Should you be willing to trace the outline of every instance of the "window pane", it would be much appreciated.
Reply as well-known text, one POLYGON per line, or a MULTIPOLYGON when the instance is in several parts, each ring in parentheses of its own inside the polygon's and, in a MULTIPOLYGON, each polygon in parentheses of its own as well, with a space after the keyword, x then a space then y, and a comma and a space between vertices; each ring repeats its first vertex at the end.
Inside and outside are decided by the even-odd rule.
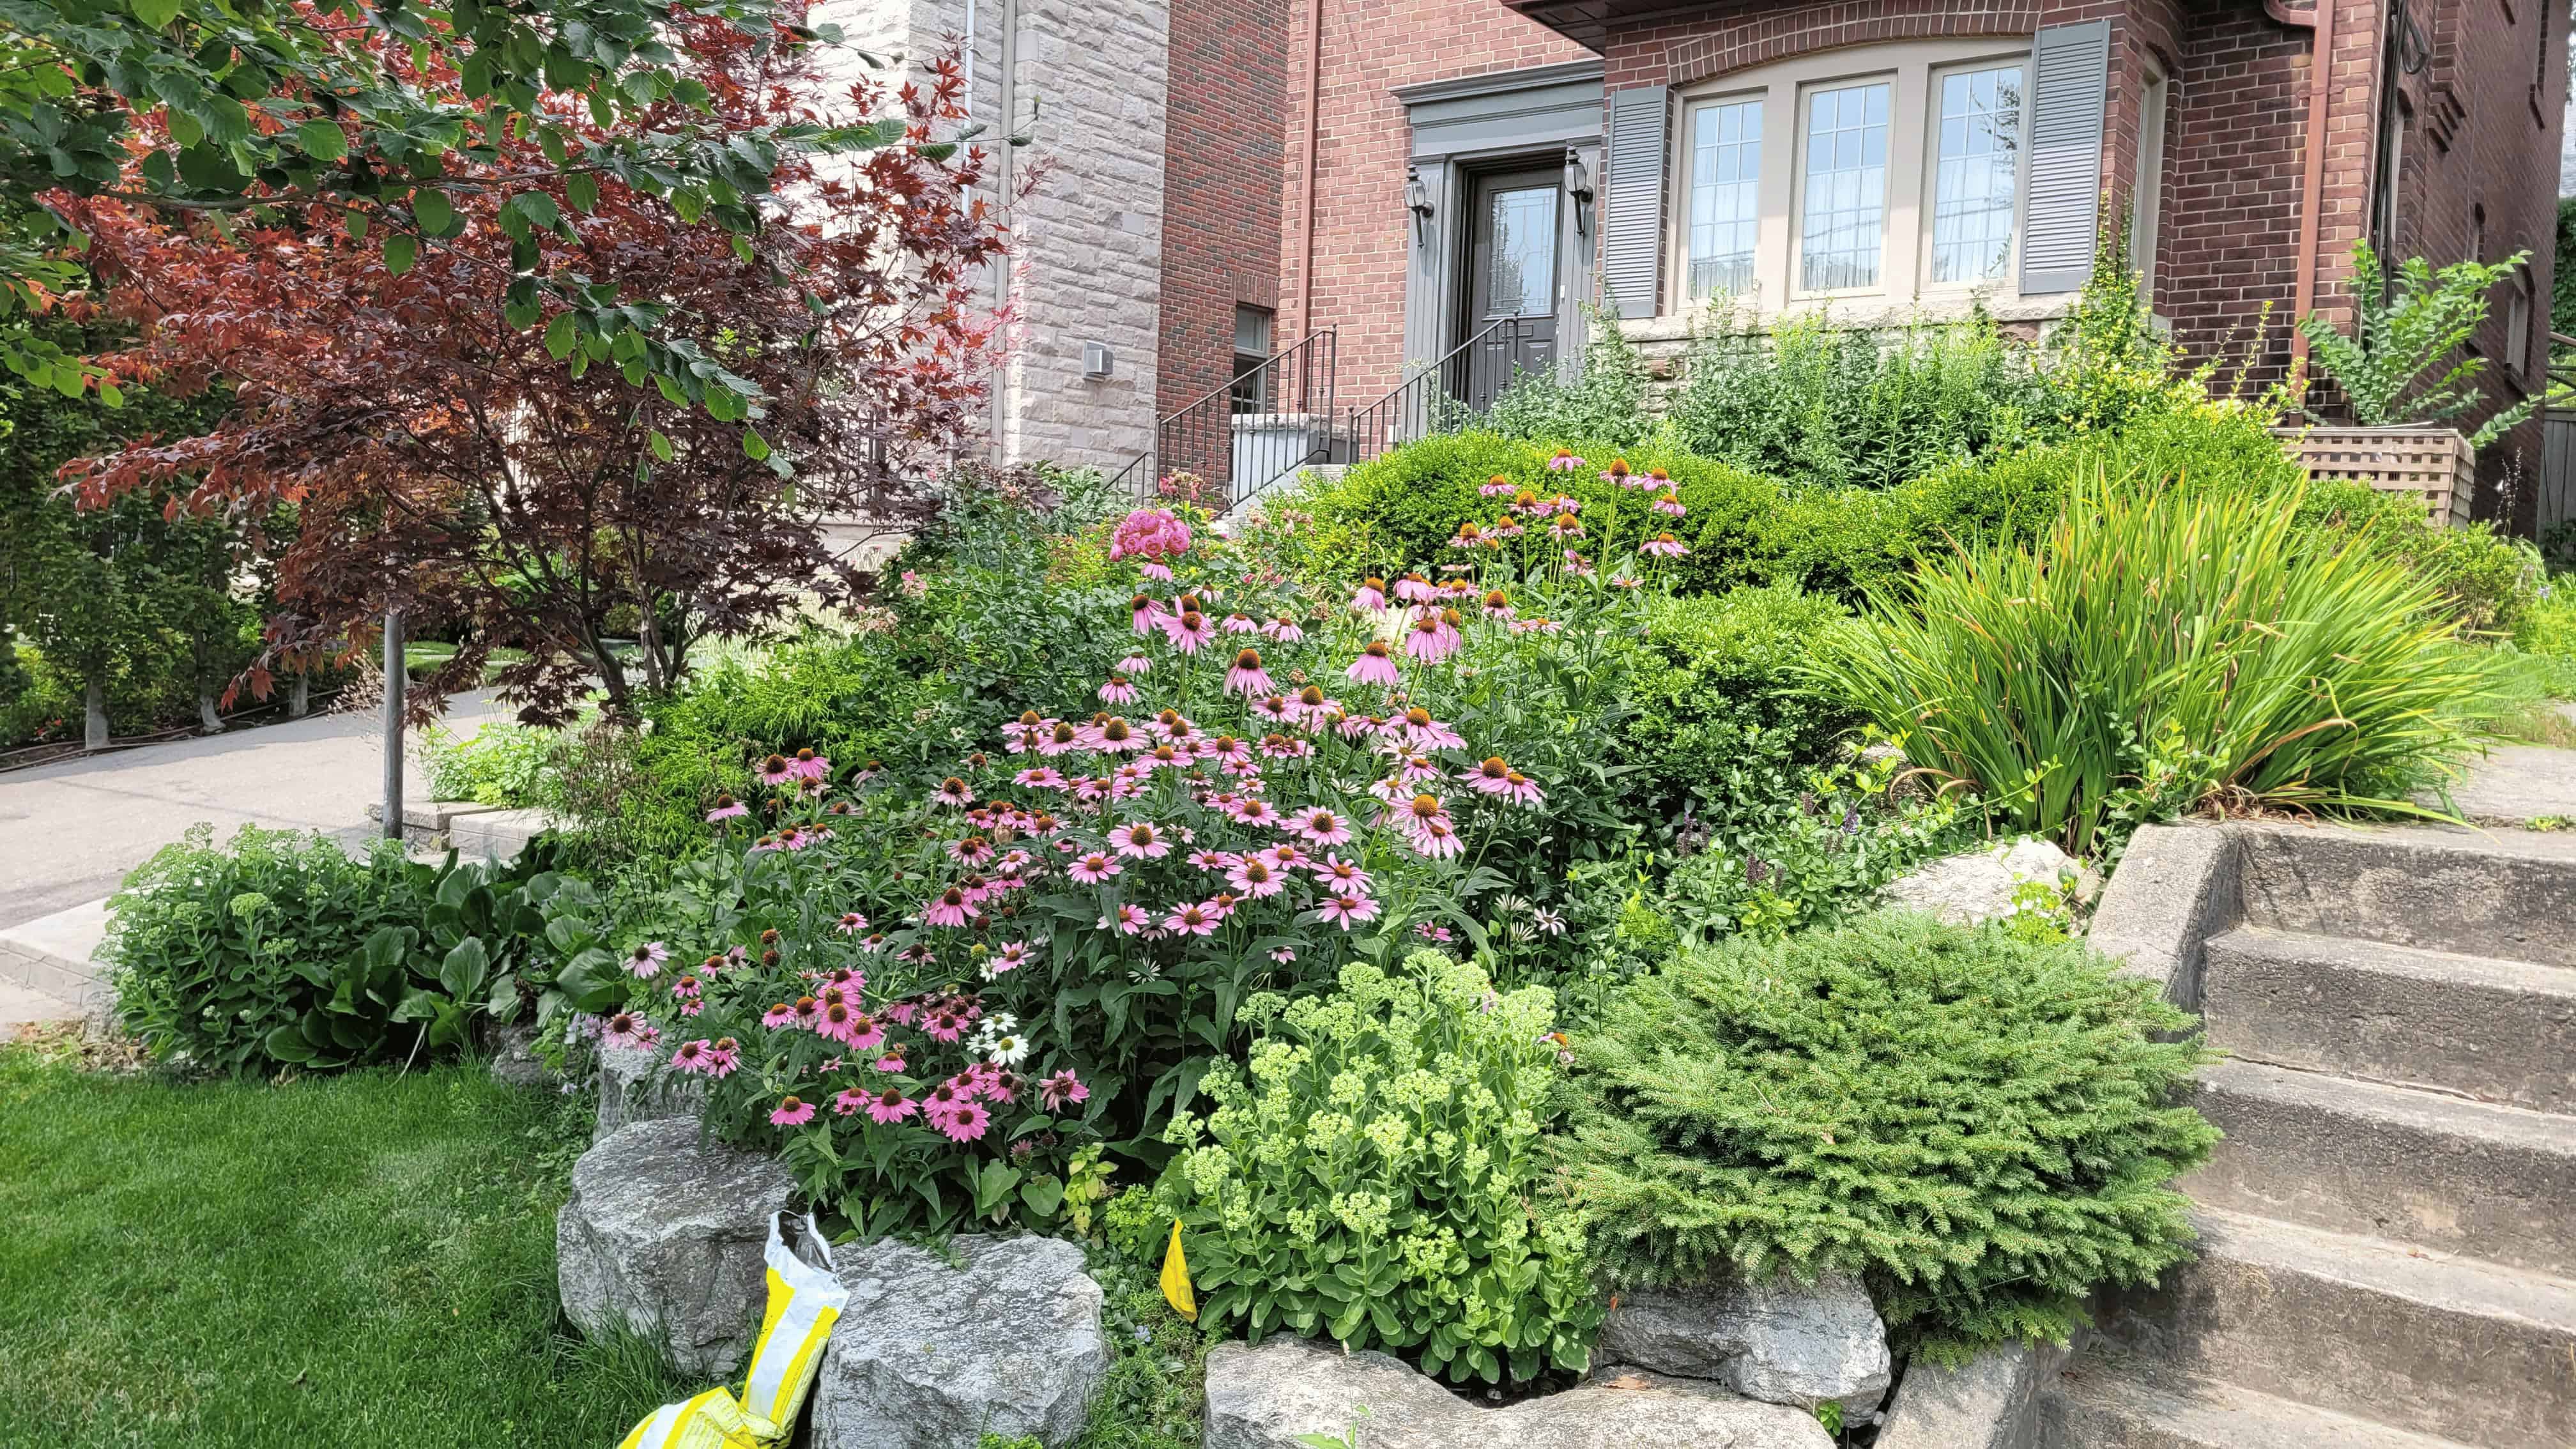
POLYGON ((1488 316, 1542 316, 1553 312, 1557 189, 1552 186, 1493 192, 1489 202, 1491 241, 1487 280, 1488 316))
POLYGON ((1693 124, 1687 292, 1694 300, 1719 294, 1740 295, 1750 291, 1757 229, 1762 131, 1762 102, 1752 100, 1698 108, 1693 124))
POLYGON ((1831 290, 1876 286, 1879 280, 1885 215, 1890 84, 1881 82, 1810 93, 1802 223, 1802 289, 1831 290))
POLYGON ((1972 282, 2009 276, 2017 197, 2022 67, 2011 65, 1941 77, 1939 147, 1936 165, 1932 269, 1932 282, 1972 282))

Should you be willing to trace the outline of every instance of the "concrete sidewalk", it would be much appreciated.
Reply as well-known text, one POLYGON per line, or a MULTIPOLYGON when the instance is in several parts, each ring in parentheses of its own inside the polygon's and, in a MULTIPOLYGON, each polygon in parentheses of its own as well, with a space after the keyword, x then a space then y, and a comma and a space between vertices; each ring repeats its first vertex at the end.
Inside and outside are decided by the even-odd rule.
MULTIPOLYGON (((381 736, 373 716, 321 715, 299 721, 61 761, 0 776, 0 931, 101 899, 112 893, 127 873, 198 821, 213 823, 218 841, 244 826, 360 833, 369 828, 365 812, 381 789, 381 736)), ((445 724, 460 733, 508 714, 484 691, 451 699, 445 724)), ((426 800, 427 785, 415 761, 406 779, 406 799, 426 800)))

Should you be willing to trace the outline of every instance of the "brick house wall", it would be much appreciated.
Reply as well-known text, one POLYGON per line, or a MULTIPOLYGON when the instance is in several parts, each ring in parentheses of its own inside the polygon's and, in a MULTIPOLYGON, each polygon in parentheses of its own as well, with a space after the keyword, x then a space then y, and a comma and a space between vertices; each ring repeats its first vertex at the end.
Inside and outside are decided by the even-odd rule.
MULTIPOLYGON (((1164 236, 1156 394, 1158 413, 1168 414, 1230 382, 1236 305, 1277 310, 1290 0, 1187 0, 1172 11, 1164 171, 1164 236)), ((1274 329, 1277 348, 1292 341, 1274 329)))
POLYGON ((1280 337, 1292 341, 1318 326, 1336 327, 1340 359, 1338 386, 1343 406, 1367 404, 1402 382, 1407 359, 1403 342, 1408 215, 1403 199, 1409 139, 1406 112, 1390 92, 1399 85, 1591 59, 1594 53, 1490 0, 1289 0, 1284 217, 1279 265, 1280 337), (1306 164, 1310 136, 1315 164, 1310 176, 1306 164), (1311 216, 1311 238, 1299 223, 1311 216), (1311 30, 1320 4, 1320 33, 1311 30))

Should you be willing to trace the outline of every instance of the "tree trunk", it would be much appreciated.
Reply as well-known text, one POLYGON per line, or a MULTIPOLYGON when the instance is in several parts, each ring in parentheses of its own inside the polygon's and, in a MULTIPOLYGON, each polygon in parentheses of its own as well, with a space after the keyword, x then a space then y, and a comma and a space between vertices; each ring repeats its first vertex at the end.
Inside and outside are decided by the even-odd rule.
POLYGON ((309 672, 299 671, 293 678, 288 699, 288 714, 290 719, 301 719, 307 715, 309 707, 309 672))
POLYGON ((87 681, 85 693, 85 749, 95 751, 106 747, 110 739, 104 678, 94 675, 87 681))
POLYGON ((209 735, 222 733, 224 726, 217 709, 217 698, 211 690, 201 685, 198 691, 201 732, 209 735))

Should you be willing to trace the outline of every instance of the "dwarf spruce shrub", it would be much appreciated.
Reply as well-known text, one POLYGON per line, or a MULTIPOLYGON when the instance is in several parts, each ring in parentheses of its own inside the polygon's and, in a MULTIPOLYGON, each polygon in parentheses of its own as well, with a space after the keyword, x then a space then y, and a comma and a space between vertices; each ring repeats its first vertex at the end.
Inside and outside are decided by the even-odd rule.
POLYGON ((1728 1269, 1748 1275, 1858 1272, 1898 1338, 1946 1360, 2004 1340, 2064 1339, 2097 1286, 2148 1282, 2187 1254, 2186 1201, 2170 1180, 2204 1161, 2218 1132, 2174 1094, 2203 1054, 2194 1041, 2158 1040, 2192 1024, 2145 982, 2119 978, 2078 944, 2017 941, 1996 928, 1954 928, 1911 913, 1887 913, 1770 942, 1742 938, 1676 956, 1614 997, 1597 1031, 1578 1037, 1576 1083, 1582 1090, 1567 1148, 1572 1197, 1592 1218, 1595 1249, 1616 1282, 1682 1284, 1728 1269))

